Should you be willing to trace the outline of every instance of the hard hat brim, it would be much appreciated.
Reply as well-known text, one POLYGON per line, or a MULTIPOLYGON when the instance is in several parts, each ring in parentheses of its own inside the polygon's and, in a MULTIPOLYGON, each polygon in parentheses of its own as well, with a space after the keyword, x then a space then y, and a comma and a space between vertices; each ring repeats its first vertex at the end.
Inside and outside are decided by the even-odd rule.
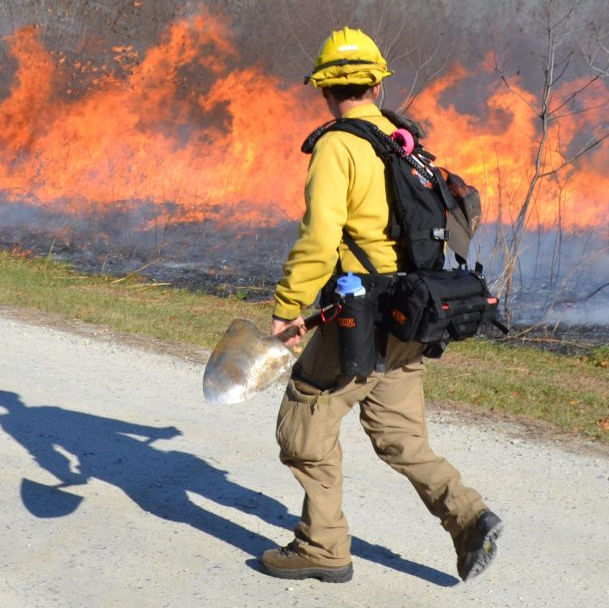
POLYGON ((374 86, 380 83, 383 78, 390 76, 394 73, 388 69, 386 65, 367 62, 358 62, 344 63, 332 62, 332 65, 321 66, 305 78, 305 84, 310 82, 314 87, 321 88, 333 86, 358 85, 363 85, 374 86))

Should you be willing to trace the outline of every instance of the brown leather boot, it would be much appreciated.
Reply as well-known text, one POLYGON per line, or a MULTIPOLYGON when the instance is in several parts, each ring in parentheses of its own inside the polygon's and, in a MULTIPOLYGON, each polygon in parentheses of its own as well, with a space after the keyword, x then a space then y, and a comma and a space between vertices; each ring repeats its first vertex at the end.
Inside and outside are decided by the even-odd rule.
POLYGON ((337 567, 319 565, 298 553, 298 541, 293 541, 285 547, 265 551, 261 557, 260 561, 267 573, 278 578, 293 579, 315 578, 323 582, 341 583, 351 581, 353 574, 353 568, 351 563, 337 567))

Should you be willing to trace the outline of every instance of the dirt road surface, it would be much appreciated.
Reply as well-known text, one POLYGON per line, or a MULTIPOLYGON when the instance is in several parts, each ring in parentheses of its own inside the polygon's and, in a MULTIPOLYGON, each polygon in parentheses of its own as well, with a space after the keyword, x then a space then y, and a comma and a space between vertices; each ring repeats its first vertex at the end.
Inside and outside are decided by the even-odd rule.
POLYGON ((586 608, 609 606, 609 452, 527 435, 518 427, 488 419, 474 423, 442 409, 430 410, 431 445, 462 470, 466 483, 477 488, 506 524, 497 559, 480 577, 465 585, 458 581, 452 544, 435 519, 429 516, 406 481, 377 460, 353 413, 345 418, 342 436, 345 459, 345 510, 352 528, 355 576, 351 583, 339 585, 273 579, 260 572, 255 558, 265 549, 290 540, 302 497, 300 487, 278 461, 273 431, 281 387, 277 385, 253 401, 237 406, 212 407, 202 401, 200 360, 132 346, 96 330, 72 332, 30 323, 4 314, 0 319, 2 354, 0 361, 0 547, 0 605, 4 608, 66 608, 315 607, 477 607, 586 608))

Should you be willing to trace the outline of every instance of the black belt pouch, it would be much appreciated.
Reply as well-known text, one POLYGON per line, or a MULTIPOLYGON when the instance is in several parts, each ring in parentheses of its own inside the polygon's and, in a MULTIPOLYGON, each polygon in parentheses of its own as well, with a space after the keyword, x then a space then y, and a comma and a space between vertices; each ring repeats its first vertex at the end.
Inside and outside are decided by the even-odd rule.
POLYGON ((385 310, 385 323, 389 331, 403 341, 416 340, 424 344, 431 344, 451 339, 460 340, 475 335, 482 322, 495 320, 497 312, 497 299, 490 295, 484 278, 477 273, 466 270, 452 271, 420 271, 406 275, 397 283, 391 305, 385 310))
POLYGON ((374 369, 376 364, 375 319, 376 299, 373 294, 368 293, 362 296, 347 296, 342 301, 343 307, 337 318, 341 368, 341 373, 350 376, 368 376, 374 369))
POLYGON ((385 308, 385 316, 384 323, 387 329, 401 341, 408 342, 415 340, 430 298, 429 290, 426 284, 417 274, 413 273, 402 277, 396 282, 393 292, 393 297, 388 300, 388 304, 385 308))

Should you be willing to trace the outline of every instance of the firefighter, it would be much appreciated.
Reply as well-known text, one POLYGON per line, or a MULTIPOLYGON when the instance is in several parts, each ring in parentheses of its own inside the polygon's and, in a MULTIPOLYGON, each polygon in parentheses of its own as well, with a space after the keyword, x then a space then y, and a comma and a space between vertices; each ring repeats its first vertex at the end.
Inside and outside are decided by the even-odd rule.
MULTIPOLYGON (((266 551, 260 558, 264 569, 272 576, 290 579, 314 578, 327 582, 347 582, 353 573, 347 520, 342 510, 342 454, 338 436, 342 418, 358 402, 361 423, 378 456, 392 468, 407 477, 431 514, 435 515, 453 540, 457 555, 457 570, 464 582, 483 571, 493 558, 503 522, 485 505, 478 492, 464 485, 458 471, 429 447, 422 384, 424 369, 422 360, 423 346, 416 342, 405 343, 388 334, 381 365, 365 377, 341 375, 336 322, 316 330, 293 368, 278 414, 276 434, 281 458, 302 486, 305 494, 300 520, 294 531, 294 539, 286 546, 266 551)), ((401 269, 404 254, 398 241, 389 237, 390 205, 386 191, 384 166, 368 142, 342 130, 324 133, 313 149, 305 187, 306 209, 298 238, 285 263, 283 276, 276 288, 271 333, 276 334, 295 324, 300 332, 287 343, 296 346, 305 332, 301 310, 313 303, 319 291, 330 279, 338 263, 344 273, 351 271, 366 278, 366 271, 342 239, 344 227, 380 273, 390 275, 401 269)), ((392 74, 376 43, 362 31, 346 28, 334 32, 321 46, 313 71, 305 80, 320 90, 333 117, 366 119, 388 135, 397 128, 381 113, 377 105, 382 80, 392 74)), ((383 498, 378 496, 378 510, 383 510, 383 498)), ((405 526, 403 513, 395 526, 405 526)))

